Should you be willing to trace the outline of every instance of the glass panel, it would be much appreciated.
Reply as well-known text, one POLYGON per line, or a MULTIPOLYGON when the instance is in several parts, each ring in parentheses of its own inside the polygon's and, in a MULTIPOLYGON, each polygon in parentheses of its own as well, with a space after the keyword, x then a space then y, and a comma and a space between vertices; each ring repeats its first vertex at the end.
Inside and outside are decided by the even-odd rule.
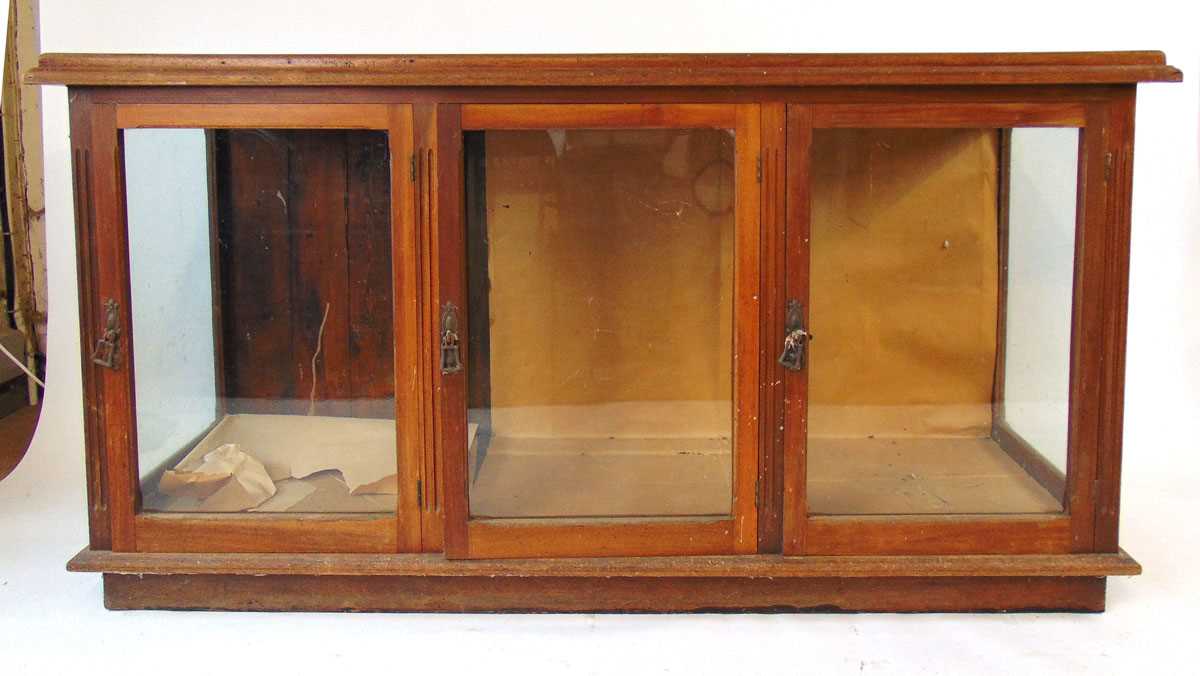
POLYGON ((397 500, 392 330, 389 163, 387 133, 364 131, 141 129, 123 132, 131 284, 137 444, 143 510, 179 512, 394 512, 397 500))
POLYGON ((723 130, 559 130, 493 131, 466 134, 468 213, 470 510, 475 517, 633 517, 731 514, 732 499, 732 302, 734 211, 733 133, 723 130))
POLYGON ((809 373, 808 498, 812 514, 1052 513, 1062 511, 1075 217, 1079 129, 816 129, 812 147, 811 330, 809 373))
POLYGON ((1003 401, 1003 419, 1010 431, 1036 449, 1061 474, 1066 472, 1070 341, 1076 214, 1078 131, 1074 129, 1012 129, 1009 191, 1006 318, 1003 401))

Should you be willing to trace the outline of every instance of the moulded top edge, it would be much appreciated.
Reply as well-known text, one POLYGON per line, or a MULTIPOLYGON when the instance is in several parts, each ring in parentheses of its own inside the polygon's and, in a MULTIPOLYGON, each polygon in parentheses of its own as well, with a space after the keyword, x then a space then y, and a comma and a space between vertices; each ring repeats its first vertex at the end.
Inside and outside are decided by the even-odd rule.
POLYGON ((657 54, 493 55, 177 55, 155 54, 43 54, 24 80, 31 84, 62 84, 80 86, 730 86, 881 86, 1110 84, 1182 81, 1182 72, 1166 63, 1164 53, 1156 51, 1117 52, 884 54, 657 54))

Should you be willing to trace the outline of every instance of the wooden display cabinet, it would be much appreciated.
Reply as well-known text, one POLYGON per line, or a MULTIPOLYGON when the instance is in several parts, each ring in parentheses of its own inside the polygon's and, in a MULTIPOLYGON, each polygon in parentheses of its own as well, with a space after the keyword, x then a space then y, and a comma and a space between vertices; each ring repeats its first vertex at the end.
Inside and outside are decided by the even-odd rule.
POLYGON ((68 567, 102 574, 108 608, 517 611, 869 610, 1103 610, 1107 577, 1141 570, 1117 543, 1135 85, 1182 79, 1156 52, 1066 54, 237 57, 45 54, 29 81, 69 86, 82 331, 90 544, 68 567))

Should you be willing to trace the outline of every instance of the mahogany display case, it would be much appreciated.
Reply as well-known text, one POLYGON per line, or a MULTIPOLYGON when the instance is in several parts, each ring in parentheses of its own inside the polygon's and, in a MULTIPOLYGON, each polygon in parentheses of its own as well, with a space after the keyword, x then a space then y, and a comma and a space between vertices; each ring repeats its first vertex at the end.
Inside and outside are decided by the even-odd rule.
POLYGON ((28 82, 69 86, 76 212, 90 541, 68 568, 103 573, 105 606, 116 609, 504 611, 891 611, 1104 610, 1106 577, 1141 572, 1117 544, 1135 95, 1138 83, 1182 80, 1159 52, 1018 54, 447 56, 294 56, 44 55, 28 82))

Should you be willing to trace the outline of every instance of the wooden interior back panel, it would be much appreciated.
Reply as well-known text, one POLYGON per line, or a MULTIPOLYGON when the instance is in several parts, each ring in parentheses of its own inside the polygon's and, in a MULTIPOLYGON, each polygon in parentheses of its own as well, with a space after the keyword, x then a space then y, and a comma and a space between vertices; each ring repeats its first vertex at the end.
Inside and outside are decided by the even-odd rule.
POLYGON ((390 206, 387 136, 382 132, 348 131, 227 130, 216 133, 215 150, 225 387, 228 412, 305 414, 313 397, 316 415, 392 416, 392 360, 390 206), (312 359, 320 338, 314 390, 312 359))

